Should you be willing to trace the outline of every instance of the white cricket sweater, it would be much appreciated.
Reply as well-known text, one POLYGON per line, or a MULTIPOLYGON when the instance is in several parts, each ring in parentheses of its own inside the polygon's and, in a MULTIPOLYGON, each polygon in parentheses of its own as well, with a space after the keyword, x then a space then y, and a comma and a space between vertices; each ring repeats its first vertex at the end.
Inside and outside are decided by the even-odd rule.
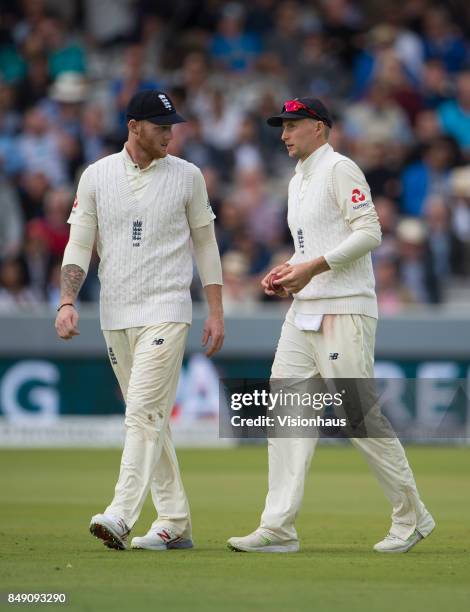
POLYGON ((296 172, 289 185, 288 208, 288 222, 295 246, 295 252, 289 263, 293 264, 305 262, 324 256, 332 269, 315 277, 298 293, 294 295, 294 312, 302 314, 360 314, 378 318, 378 311, 370 252, 346 262, 338 247, 359 228, 372 237, 372 244, 380 244, 380 225, 372 201, 369 187, 362 172, 352 160, 335 152, 328 143, 315 151, 305 161, 297 163, 296 172))
POLYGON ((190 290, 193 269, 190 247, 190 228, 202 227, 210 223, 214 218, 201 172, 195 165, 170 155, 155 161, 149 171, 152 177, 144 193, 138 198, 131 187, 126 171, 127 152, 123 152, 105 157, 87 168, 81 178, 77 198, 69 220, 73 224, 97 228, 97 248, 100 261, 98 274, 101 283, 100 302, 101 327, 106 330, 122 329, 166 322, 182 322, 191 323, 192 313, 190 290))

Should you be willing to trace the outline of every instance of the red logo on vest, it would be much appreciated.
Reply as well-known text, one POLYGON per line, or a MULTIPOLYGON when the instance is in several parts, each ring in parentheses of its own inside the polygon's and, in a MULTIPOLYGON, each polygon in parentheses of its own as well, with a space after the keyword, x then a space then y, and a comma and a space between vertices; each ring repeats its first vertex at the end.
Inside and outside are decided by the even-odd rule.
POLYGON ((354 188, 352 192, 352 196, 351 199, 353 203, 357 203, 362 202, 365 200, 365 196, 358 188, 354 188))
POLYGON ((73 208, 75 209, 78 205, 78 196, 75 196, 75 198, 73 204, 73 208))

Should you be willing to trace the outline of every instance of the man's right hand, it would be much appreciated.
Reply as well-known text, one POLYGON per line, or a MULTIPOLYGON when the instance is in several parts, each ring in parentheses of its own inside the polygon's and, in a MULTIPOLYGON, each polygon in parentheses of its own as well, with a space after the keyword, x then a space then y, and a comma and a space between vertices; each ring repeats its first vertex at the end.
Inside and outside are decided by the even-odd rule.
POLYGON ((278 285, 279 290, 275 292, 270 288, 269 279, 272 274, 281 274, 287 271, 290 266, 290 264, 286 262, 275 267, 271 269, 265 277, 261 280, 261 284, 264 290, 265 294, 270 296, 287 297, 289 296, 288 292, 283 289, 281 285, 278 285))
POLYGON ((70 305, 64 305, 57 314, 55 325, 56 330, 59 337, 65 340, 68 340, 79 334, 78 327, 79 315, 76 309, 70 305))

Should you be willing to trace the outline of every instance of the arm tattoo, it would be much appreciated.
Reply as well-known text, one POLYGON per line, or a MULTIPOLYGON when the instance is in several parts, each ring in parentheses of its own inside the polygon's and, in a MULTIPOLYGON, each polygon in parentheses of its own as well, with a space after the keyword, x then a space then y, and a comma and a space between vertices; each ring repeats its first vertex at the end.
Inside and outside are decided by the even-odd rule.
POLYGON ((86 275, 85 271, 80 267, 74 264, 68 264, 61 269, 61 296, 69 299, 75 300, 80 290, 86 275))

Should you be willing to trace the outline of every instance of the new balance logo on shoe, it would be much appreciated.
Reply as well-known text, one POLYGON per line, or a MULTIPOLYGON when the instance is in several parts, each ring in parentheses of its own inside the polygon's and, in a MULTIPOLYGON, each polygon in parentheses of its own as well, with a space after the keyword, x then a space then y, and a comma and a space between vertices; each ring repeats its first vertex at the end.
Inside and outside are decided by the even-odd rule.
POLYGON ((166 530, 163 529, 159 532, 157 532, 158 536, 165 542, 171 541, 172 537, 166 530))
POLYGON ((337 360, 339 356, 339 353, 330 353, 329 355, 329 359, 332 360, 337 360))

